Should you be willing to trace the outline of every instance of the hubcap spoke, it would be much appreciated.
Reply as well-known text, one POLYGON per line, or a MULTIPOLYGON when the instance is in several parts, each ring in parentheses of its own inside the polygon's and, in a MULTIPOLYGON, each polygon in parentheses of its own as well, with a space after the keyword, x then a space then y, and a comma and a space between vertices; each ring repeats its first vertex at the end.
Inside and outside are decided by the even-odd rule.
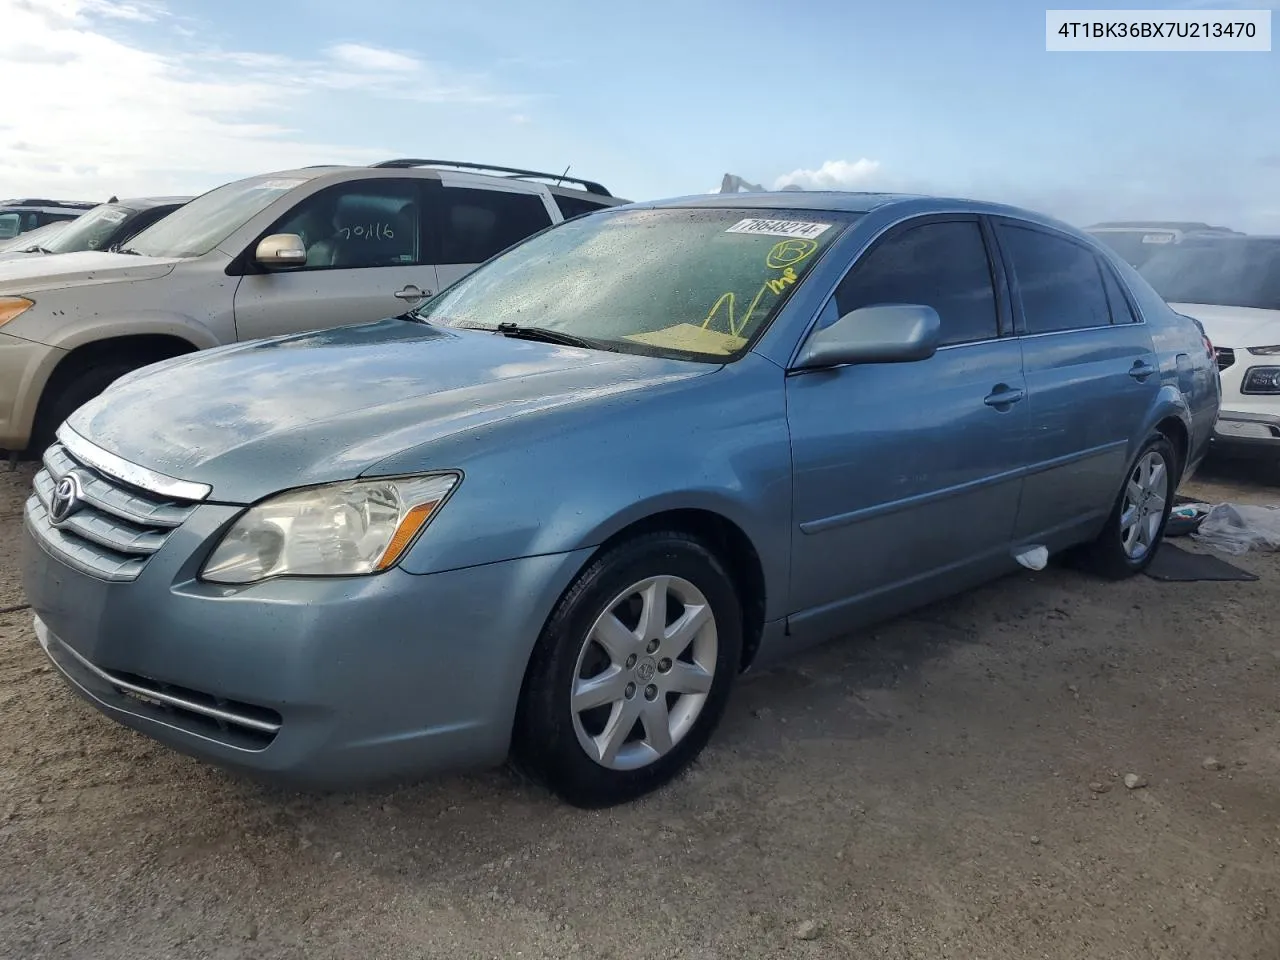
POLYGON ((612 714, 601 733, 594 738, 599 760, 606 765, 613 764, 637 720, 640 707, 636 699, 615 702, 612 714))
POLYGON ((665 686, 670 692, 684 694, 701 694, 706 693, 710 690, 713 680, 713 675, 697 664, 683 661, 676 661, 672 666, 665 686))
POLYGON ((682 654, 699 631, 711 621, 711 613, 707 604, 687 606, 677 621, 670 626, 666 632, 661 651, 663 655, 674 659, 682 654))
POLYGON ((1129 481, 1126 488, 1128 502, 1136 505, 1141 500, 1143 493, 1143 489, 1137 480, 1135 471, 1135 478, 1129 481))
POLYGON ((641 594, 642 600, 642 608, 637 633, 642 643, 652 640, 661 640, 665 631, 667 616, 667 594, 669 587, 669 578, 657 578, 645 588, 641 594))
POLYGON ((654 701, 646 702, 641 709, 640 719, 644 730, 645 741, 658 756, 665 755, 673 746, 670 729, 670 715, 664 697, 659 696, 654 701))
POLYGON ((1121 516, 1120 521, 1120 525, 1122 532, 1127 532, 1137 521, 1139 514, 1139 507, 1135 504, 1130 504, 1121 516))
POLYGON ((640 644, 639 638, 624 626, 612 612, 607 612, 598 620, 591 637, 603 647, 614 664, 621 666, 629 655, 636 652, 640 644))
POLYGON ((593 709, 623 699, 627 680, 626 672, 618 665, 611 665, 606 671, 592 678, 576 680, 573 694, 572 707, 575 712, 593 709))
POLYGON ((1160 493, 1164 490, 1166 469, 1165 464, 1162 462, 1152 464, 1147 485, 1148 490, 1153 493, 1160 493))

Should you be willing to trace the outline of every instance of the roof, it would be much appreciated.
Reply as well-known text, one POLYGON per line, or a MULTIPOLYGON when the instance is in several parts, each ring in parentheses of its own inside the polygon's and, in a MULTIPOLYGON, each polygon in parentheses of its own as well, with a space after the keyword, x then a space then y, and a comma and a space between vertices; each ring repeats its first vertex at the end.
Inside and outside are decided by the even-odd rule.
POLYGON ((888 204, 910 200, 931 199, 915 195, 884 193, 841 191, 775 191, 725 194, 704 194, 673 198, 644 204, 645 206, 662 207, 752 208, 771 209, 786 209, 857 213, 865 213, 888 204))
POLYGON ((182 205, 190 201, 194 197, 186 196, 164 196, 160 197, 126 198, 111 201, 107 201, 135 209, 142 210, 164 205, 182 205))
POLYGON ((303 179, 312 179, 332 173, 359 170, 425 170, 437 173, 443 172, 460 173, 490 179, 524 180, 573 189, 581 188, 587 193, 602 197, 611 197, 611 193, 600 183, 570 175, 567 169, 564 173, 544 172, 464 161, 457 161, 405 158, 383 161, 365 166, 355 165, 323 164, 259 175, 261 177, 303 179))

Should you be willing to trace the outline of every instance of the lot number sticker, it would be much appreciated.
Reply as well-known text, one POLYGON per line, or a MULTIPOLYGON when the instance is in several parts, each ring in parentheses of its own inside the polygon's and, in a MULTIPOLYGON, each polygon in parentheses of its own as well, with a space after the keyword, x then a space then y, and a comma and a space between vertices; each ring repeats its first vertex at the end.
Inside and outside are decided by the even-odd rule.
POLYGON ((830 223, 752 218, 748 218, 738 222, 724 232, 728 233, 749 234, 808 239, 816 239, 831 227, 830 223))

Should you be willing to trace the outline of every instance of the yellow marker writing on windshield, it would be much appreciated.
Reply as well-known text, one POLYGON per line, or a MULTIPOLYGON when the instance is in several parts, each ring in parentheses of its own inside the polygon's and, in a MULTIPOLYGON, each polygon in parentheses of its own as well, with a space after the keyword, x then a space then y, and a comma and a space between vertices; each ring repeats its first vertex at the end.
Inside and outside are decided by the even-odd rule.
POLYGON ((800 238, 795 238, 782 241, 774 245, 767 256, 766 263, 769 268, 780 269, 797 263, 811 255, 817 248, 817 243, 812 240, 800 238))
POLYGON ((726 292, 715 303, 702 324, 702 328, 706 329, 716 317, 722 305, 726 306, 727 314, 727 327, 730 334, 738 337, 747 326, 768 287, 767 283, 759 289, 745 315, 739 324, 735 316, 736 298, 734 292, 726 292))

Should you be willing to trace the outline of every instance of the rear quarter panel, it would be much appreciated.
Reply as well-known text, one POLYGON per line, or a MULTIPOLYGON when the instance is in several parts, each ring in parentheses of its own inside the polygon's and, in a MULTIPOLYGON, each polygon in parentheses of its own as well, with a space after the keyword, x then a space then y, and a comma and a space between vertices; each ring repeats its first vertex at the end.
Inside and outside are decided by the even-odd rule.
POLYGON ((1204 345, 1204 331, 1198 322, 1173 310, 1132 266, 1116 255, 1108 256, 1126 283, 1148 326, 1160 366, 1161 388, 1148 425, 1150 429, 1167 416, 1177 416, 1188 430, 1188 448, 1184 476, 1189 476, 1202 459, 1208 447, 1218 415, 1221 393, 1217 364, 1204 345))

